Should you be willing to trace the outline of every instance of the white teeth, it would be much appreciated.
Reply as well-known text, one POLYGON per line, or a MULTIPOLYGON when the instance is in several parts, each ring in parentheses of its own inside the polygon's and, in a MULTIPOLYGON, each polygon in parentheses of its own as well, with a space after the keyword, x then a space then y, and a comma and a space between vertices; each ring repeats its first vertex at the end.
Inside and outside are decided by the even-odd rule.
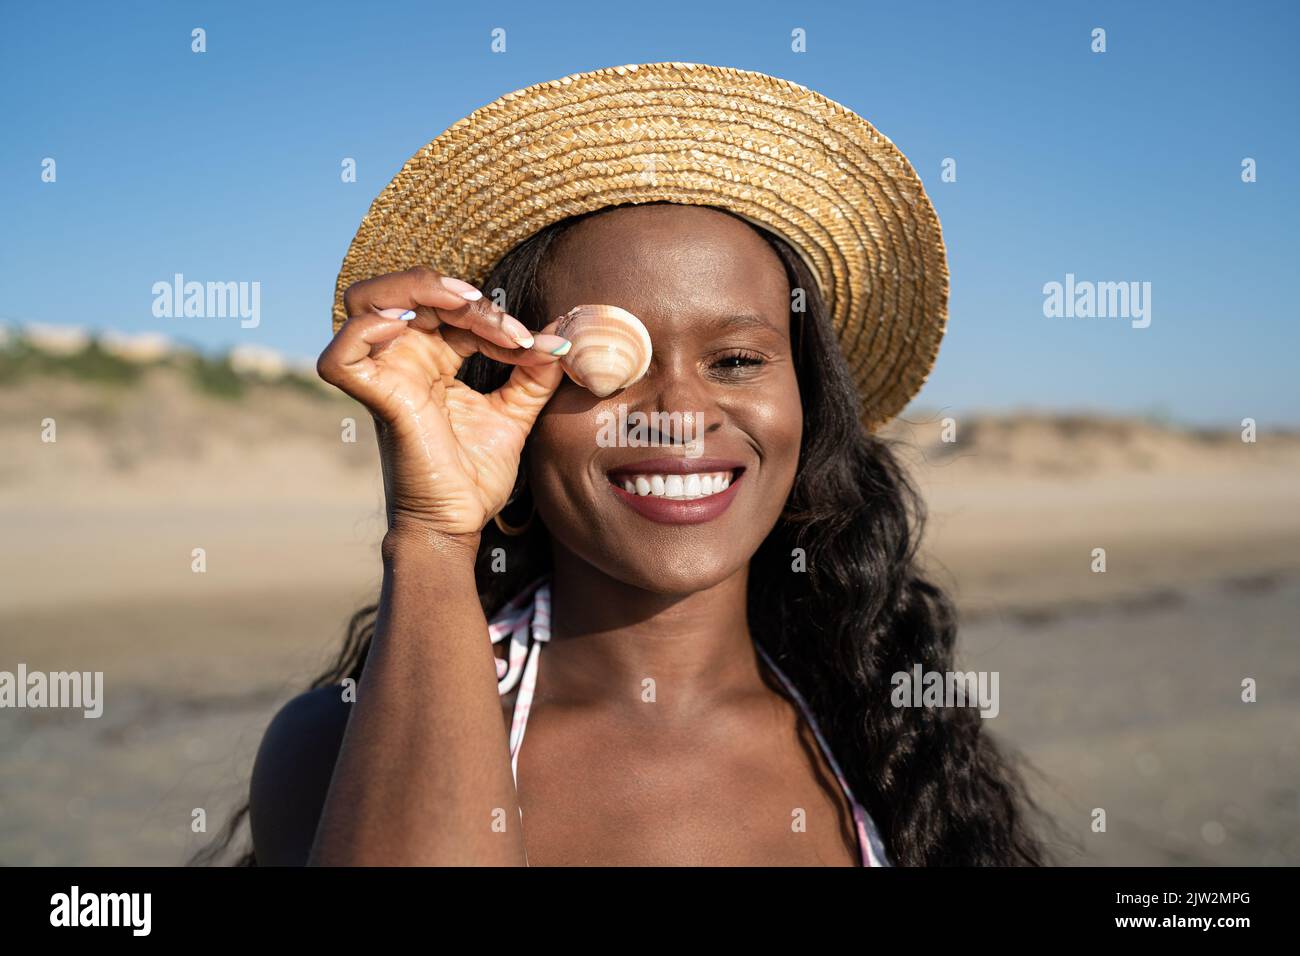
POLYGON ((650 496, 681 500, 692 500, 717 494, 726 490, 731 482, 731 472, 716 472, 712 473, 672 474, 646 474, 621 478, 618 483, 628 493, 643 497, 650 496))

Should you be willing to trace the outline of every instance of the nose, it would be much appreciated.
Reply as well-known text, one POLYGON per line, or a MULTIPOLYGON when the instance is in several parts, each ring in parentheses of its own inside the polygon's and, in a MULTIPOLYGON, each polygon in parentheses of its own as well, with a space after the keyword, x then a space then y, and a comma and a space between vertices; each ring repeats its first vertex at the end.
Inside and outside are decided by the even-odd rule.
POLYGON ((662 445, 689 444, 703 437, 704 433, 720 427, 721 413, 716 397, 696 364, 680 353, 657 349, 646 376, 629 390, 628 402, 629 410, 644 412, 662 445), (668 430, 677 434, 661 434, 668 430))

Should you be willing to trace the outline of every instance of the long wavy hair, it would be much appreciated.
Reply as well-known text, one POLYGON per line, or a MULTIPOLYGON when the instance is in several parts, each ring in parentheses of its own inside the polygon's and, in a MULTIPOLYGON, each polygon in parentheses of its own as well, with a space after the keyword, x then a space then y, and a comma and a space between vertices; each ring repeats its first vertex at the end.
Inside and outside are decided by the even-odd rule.
MULTIPOLYGON (((996 743, 975 709, 967 707, 895 707, 891 702, 892 676, 898 672, 954 670, 955 611, 947 595, 920 573, 916 554, 924 517, 924 505, 887 442, 867 431, 859 421, 860 398, 829 321, 829 313, 803 260, 783 239, 742 219, 770 244, 784 264, 791 287, 806 291, 805 310, 791 313, 791 329, 804 421, 799 467, 784 514, 750 561, 747 617, 753 638, 769 652, 805 697, 853 791, 874 820, 895 865, 1042 865, 1051 862, 1040 825, 1056 830, 1027 793, 1021 759, 996 743), (791 573, 789 561, 794 548, 804 549, 806 573, 791 573)), ((490 521, 481 536, 475 579, 483 609, 489 617, 521 589, 552 567, 549 534, 539 519, 519 536, 506 536, 490 521), (505 574, 491 570, 493 550, 506 551, 505 574)), ((587 214, 558 221, 518 245, 497 264, 482 288, 507 291, 507 310, 535 331, 545 325, 545 265, 551 245, 587 214)), ((336 660, 307 689, 338 685, 346 677, 360 682, 374 628, 376 604, 355 612, 336 660)), ((475 354, 463 364, 459 377, 478 391, 491 391, 505 382, 510 368, 475 354)), ((227 848, 249 812, 246 803, 190 864, 212 863, 227 848)), ((237 865, 257 865, 251 846, 237 865)))

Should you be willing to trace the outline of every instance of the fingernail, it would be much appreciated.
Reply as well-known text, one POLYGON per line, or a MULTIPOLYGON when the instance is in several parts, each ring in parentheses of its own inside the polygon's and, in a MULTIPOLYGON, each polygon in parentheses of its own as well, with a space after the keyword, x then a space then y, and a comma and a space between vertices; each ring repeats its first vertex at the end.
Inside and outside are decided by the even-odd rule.
POLYGON ((522 348, 532 348, 534 344, 534 336, 519 320, 507 314, 502 321, 502 329, 522 348))
POLYGON ((535 338, 534 347, 554 356, 563 356, 568 353, 572 346, 571 340, 553 334, 538 334, 535 338))
POLYGON ((471 284, 460 279, 444 276, 440 280, 445 288, 458 294, 463 298, 469 301, 477 301, 483 297, 483 293, 471 284))
POLYGON ((416 317, 416 312, 411 310, 394 309, 381 310, 375 313, 385 318, 394 319, 398 319, 409 322, 416 317))

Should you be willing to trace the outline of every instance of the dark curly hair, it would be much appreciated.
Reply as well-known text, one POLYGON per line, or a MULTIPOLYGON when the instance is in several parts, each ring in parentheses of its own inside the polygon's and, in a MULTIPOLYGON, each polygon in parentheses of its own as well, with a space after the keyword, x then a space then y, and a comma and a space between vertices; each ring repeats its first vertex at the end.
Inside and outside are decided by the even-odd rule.
MULTIPOLYGON (((790 314, 805 428, 798 472, 783 515, 750 562, 748 610, 751 634, 774 658, 805 697, 853 791, 874 820, 895 865, 1042 865, 1051 862, 1037 821, 1053 825, 1030 799, 1017 758, 996 742, 972 707, 893 707, 891 676, 920 664, 925 671, 953 671, 957 619, 949 597, 920 573, 916 558, 924 507, 888 442, 866 431, 859 418, 860 398, 833 331, 816 282, 799 255, 781 238, 742 219, 761 234, 784 264, 791 287, 806 290, 806 310, 790 314), (790 573, 790 557, 794 548, 804 549, 806 573, 790 573)), ((490 521, 483 532, 475 571, 483 611, 490 616, 525 585, 551 569, 549 532, 536 520, 522 536, 505 536, 490 521), (506 574, 490 570, 493 550, 506 551, 506 574)), ((498 263, 482 287, 511 291, 507 310, 535 331, 546 325, 543 290, 548 249, 574 224, 598 211, 556 222, 518 245, 498 263)), ((336 685, 349 676, 359 683, 374 626, 375 604, 354 614, 338 658, 308 689, 336 685)), ((490 391, 505 382, 510 367, 475 354, 464 364, 459 377, 479 391, 490 391)), ((213 863, 232 840, 250 808, 245 804, 191 864, 213 863)), ((251 848, 237 862, 257 865, 251 848)))

